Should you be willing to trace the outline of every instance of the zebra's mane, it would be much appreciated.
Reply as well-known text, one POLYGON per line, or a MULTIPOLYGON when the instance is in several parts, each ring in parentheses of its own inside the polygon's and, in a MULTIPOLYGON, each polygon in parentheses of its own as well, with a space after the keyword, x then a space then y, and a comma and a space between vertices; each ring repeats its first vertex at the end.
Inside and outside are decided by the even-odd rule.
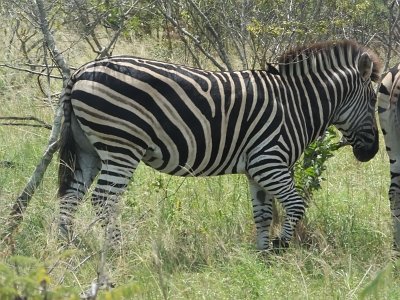
MULTIPOLYGON (((298 64, 301 69, 303 69, 301 65, 307 64, 312 68, 316 66, 311 66, 312 63, 318 63, 318 59, 311 59, 316 57, 318 53, 324 53, 323 57, 329 59, 335 59, 335 55, 331 55, 334 53, 337 55, 340 51, 351 52, 354 61, 351 63, 355 63, 355 58, 364 52, 367 52, 370 56, 373 62, 373 70, 371 76, 371 81, 378 82, 380 78, 382 64, 378 56, 370 49, 350 40, 343 40, 341 41, 334 41, 320 42, 304 46, 300 46, 290 49, 282 54, 278 59, 280 72, 284 73, 292 67, 298 64)), ((325 61, 325 68, 331 64, 331 61, 325 61)))

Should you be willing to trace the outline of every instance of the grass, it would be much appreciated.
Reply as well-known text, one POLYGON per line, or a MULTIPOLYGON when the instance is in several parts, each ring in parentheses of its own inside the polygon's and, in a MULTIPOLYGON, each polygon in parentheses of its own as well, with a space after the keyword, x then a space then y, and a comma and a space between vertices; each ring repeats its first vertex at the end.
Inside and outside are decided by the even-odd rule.
MULTIPOLYGON (((370 162, 362 164, 354 159, 350 149, 342 148, 329 161, 322 189, 316 192, 308 210, 302 232, 306 242, 294 243, 288 251, 280 255, 261 256, 255 249, 255 233, 247 183, 244 176, 227 176, 194 179, 166 176, 141 164, 121 202, 123 241, 117 253, 108 257, 109 273, 118 286, 112 292, 101 292, 100 299, 216 299, 395 299, 400 297, 398 262, 391 257, 391 223, 387 190, 389 182, 389 166, 383 145, 377 156, 370 162)), ((95 215, 88 199, 83 202, 77 217, 77 231, 84 239, 85 247, 60 250, 57 240, 56 160, 55 159, 46 174, 41 187, 34 196, 15 239, 15 250, 0 243, 0 299, 13 299, 14 286, 23 294, 24 290, 34 295, 30 299, 44 299, 38 288, 44 281, 50 299, 72 299, 89 287, 96 274, 102 231, 98 226, 91 226, 95 215)), ((0 221, 4 222, 15 199, 21 191, 47 144, 48 130, 25 127, 12 127, 0 126, 0 161, 12 161, 12 167, 0 167, 0 221)), ((0 116, 20 116, 33 115, 51 123, 52 111, 38 91, 34 77, 0 68, 0 116)))

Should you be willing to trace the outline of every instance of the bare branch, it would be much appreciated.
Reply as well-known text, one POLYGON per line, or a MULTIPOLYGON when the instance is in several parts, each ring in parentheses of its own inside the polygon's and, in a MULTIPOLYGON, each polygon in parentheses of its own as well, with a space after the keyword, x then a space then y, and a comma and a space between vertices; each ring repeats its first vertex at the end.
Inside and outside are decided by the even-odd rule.
MULTIPOLYGON (((59 104, 56 109, 55 112, 54 120, 47 147, 41 159, 25 187, 14 203, 7 226, 6 239, 10 242, 12 233, 16 230, 22 219, 25 211, 32 197, 42 180, 45 172, 59 146, 58 139, 60 132, 62 116, 63 112, 62 105, 59 104)), ((46 13, 43 0, 36 0, 37 9, 39 17, 40 25, 46 43, 54 60, 62 71, 63 83, 65 87, 70 76, 70 70, 63 56, 56 47, 55 41, 50 31, 46 17, 46 13)))
POLYGON ((388 45, 387 43, 388 49, 386 55, 385 61, 384 70, 387 70, 389 65, 393 48, 393 34, 396 27, 398 23, 400 17, 400 13, 399 4, 395 1, 393 1, 392 6, 390 10, 390 21, 391 23, 393 19, 393 23, 389 24, 388 41, 388 45), (396 5, 397 3, 397 15, 393 18, 394 15, 393 10, 393 6, 396 5))
POLYGON ((7 120, 12 122, 5 123, 0 121, 0 125, 7 126, 25 126, 36 127, 40 127, 52 130, 52 126, 49 124, 35 117, 31 116, 27 117, 0 117, 0 120, 7 120), (17 123, 11 121, 32 121, 33 121, 39 124, 20 123, 17 123))
MULTIPOLYGON (((45 76, 50 76, 50 78, 59 79, 63 79, 63 77, 40 72, 25 68, 15 66, 7 64, 0 64, 0 67, 4 67, 16 70, 25 72, 36 75, 45 76)), ((28 64, 26 65, 35 66, 32 64, 28 64)))
POLYGON ((124 22, 131 12, 136 4, 139 2, 137 0, 136 2, 132 4, 124 14, 123 14, 121 23, 118 30, 117 30, 106 48, 105 46, 101 51, 99 55, 99 58, 104 57, 109 55, 111 47, 113 47, 115 44, 120 35, 124 29, 124 22))
POLYGON ((225 50, 225 46, 221 43, 221 39, 219 35, 216 31, 211 23, 207 17, 195 3, 191 0, 187 0, 195 9, 196 11, 202 18, 206 23, 208 29, 214 38, 214 40, 218 47, 216 49, 219 53, 223 61, 226 65, 229 71, 232 71, 232 67, 228 56, 225 50))
POLYGON ((226 69, 214 59, 214 57, 203 48, 200 41, 193 35, 184 28, 170 15, 164 10, 159 9, 161 10, 160 11, 164 16, 179 32, 181 34, 188 37, 201 52, 219 69, 224 72, 226 69))
POLYGON ((36 0, 36 2, 39 14, 40 22, 41 29, 45 39, 47 46, 51 53, 53 58, 62 71, 63 79, 63 86, 65 87, 70 77, 70 69, 63 56, 58 50, 55 43, 53 36, 50 31, 46 17, 46 12, 44 6, 43 0, 36 0))

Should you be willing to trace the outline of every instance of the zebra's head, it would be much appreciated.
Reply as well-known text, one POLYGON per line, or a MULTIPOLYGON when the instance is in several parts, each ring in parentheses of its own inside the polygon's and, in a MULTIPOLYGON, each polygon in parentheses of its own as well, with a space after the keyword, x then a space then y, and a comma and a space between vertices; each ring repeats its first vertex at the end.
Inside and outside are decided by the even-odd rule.
POLYGON ((374 157, 378 151, 379 147, 379 139, 375 111, 376 102, 377 100, 372 81, 378 81, 380 78, 380 65, 379 61, 374 55, 367 52, 361 52, 358 58, 356 75, 346 82, 349 86, 349 93, 338 110, 333 124, 340 130, 346 143, 351 145, 353 149, 353 153, 357 160, 364 162, 368 161, 374 157))

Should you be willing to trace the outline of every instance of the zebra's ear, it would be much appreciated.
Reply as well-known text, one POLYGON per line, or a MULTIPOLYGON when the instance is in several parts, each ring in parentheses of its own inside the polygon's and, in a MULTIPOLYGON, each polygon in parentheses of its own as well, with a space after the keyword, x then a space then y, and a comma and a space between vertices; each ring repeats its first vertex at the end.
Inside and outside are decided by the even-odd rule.
POLYGON ((361 54, 361 55, 358 62, 358 69, 362 78, 364 81, 368 80, 371 76, 373 68, 373 63, 368 53, 366 52, 365 52, 361 54))

